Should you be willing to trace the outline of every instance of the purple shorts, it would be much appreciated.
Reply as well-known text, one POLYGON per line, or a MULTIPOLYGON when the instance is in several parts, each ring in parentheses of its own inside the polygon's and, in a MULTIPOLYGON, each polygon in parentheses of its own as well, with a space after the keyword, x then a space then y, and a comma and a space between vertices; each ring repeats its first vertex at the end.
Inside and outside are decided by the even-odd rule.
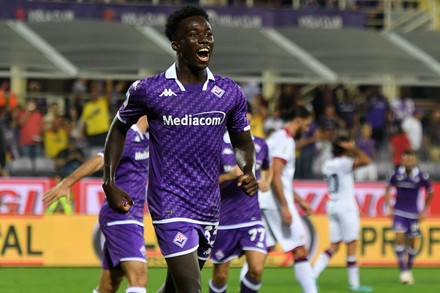
POLYGON ((110 269, 118 267, 122 261, 137 261, 146 263, 146 255, 144 235, 144 227, 134 224, 125 224, 123 225, 117 225, 101 227, 101 230, 105 238, 103 249, 102 265, 103 269, 110 269))
POLYGON ((153 225, 155 230, 159 246, 162 254, 165 258, 169 258, 183 255, 191 253, 197 250, 199 259, 204 260, 208 259, 217 233, 217 225, 207 225, 185 222, 170 222, 172 223, 156 224, 153 225))
POLYGON ((235 258, 239 258, 247 251, 258 251, 267 255, 266 238, 265 228, 263 224, 255 224, 255 225, 233 229, 218 230, 218 235, 211 254, 211 261, 214 263, 225 263, 235 258))
POLYGON ((393 222, 393 231, 398 232, 402 232, 406 234, 407 236, 412 237, 417 237, 421 235, 420 229, 419 222, 417 219, 413 219, 404 217, 398 215, 394 215, 393 222))

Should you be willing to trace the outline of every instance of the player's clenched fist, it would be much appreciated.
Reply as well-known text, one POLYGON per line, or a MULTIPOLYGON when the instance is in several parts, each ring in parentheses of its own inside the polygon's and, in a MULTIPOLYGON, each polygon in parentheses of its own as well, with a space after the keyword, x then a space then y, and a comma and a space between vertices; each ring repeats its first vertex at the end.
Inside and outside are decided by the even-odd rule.
POLYGON ((108 184, 104 183, 102 186, 104 191, 106 195, 106 197, 110 207, 115 211, 119 213, 127 213, 130 209, 131 207, 134 203, 130 196, 124 191, 113 184, 108 184))
POLYGON ((241 186, 247 195, 252 196, 256 194, 258 189, 258 183, 255 177, 256 176, 254 176, 250 174, 242 174, 238 179, 238 186, 241 186))

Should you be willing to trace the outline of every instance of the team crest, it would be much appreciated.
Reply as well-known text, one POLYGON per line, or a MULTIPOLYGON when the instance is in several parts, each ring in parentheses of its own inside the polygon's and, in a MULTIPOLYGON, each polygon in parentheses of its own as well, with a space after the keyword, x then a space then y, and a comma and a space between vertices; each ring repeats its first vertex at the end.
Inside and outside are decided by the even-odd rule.
POLYGON ((182 248, 184 247, 185 243, 186 243, 188 238, 180 232, 178 232, 175 237, 173 241, 173 243, 182 248))
POLYGON ((214 86, 211 91, 211 92, 219 98, 221 98, 225 92, 224 90, 217 86, 214 86))

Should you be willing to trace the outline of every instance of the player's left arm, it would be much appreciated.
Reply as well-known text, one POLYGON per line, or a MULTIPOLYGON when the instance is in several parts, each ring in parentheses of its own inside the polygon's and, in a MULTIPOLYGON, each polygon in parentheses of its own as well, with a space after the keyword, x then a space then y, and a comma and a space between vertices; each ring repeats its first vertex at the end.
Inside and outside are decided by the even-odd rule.
POLYGON ((425 188, 426 192, 425 204, 419 216, 419 218, 420 220, 424 218, 426 215, 427 211, 429 208, 432 200, 433 194, 433 190, 431 182, 428 174, 424 174, 423 179, 423 184, 425 188))
POLYGON ((367 165, 371 163, 371 160, 366 153, 361 150, 362 149, 357 148, 353 141, 349 141, 351 142, 344 142, 339 145, 351 153, 355 158, 353 164, 353 169, 359 168, 359 167, 367 165))
POLYGON ((295 202, 297 202, 301 208, 307 215, 311 215, 313 211, 311 205, 306 201, 295 191, 293 191, 294 197, 295 202))
POLYGON ((258 189, 258 184, 255 176, 256 156, 255 151, 255 147, 249 130, 241 132, 237 132, 229 131, 229 135, 233 146, 235 151, 235 157, 237 164, 244 173, 238 179, 238 186, 241 186, 248 195, 255 195, 258 189))

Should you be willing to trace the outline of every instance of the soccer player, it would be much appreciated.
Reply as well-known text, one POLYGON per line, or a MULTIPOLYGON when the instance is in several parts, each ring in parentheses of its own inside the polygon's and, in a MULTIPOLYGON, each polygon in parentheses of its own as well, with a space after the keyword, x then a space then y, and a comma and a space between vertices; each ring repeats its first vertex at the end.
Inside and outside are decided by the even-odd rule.
POLYGON ((400 270, 400 282, 406 284, 414 284, 414 278, 411 270, 413 266, 413 262, 417 252, 416 241, 421 236, 419 223, 425 216, 430 204, 433 193, 432 185, 428 174, 420 170, 417 166, 418 162, 416 154, 414 150, 408 150, 402 154, 401 166, 397 167, 388 182, 385 192, 386 204, 389 208, 390 215, 393 215, 393 230, 395 233, 395 244, 394 248, 397 258, 400 270), (425 188, 426 196, 423 208, 420 212, 418 206, 421 188, 425 188), (392 197, 390 192, 393 185, 396 189, 396 195, 394 205, 392 202, 392 197))
POLYGON ((284 252, 292 252, 294 259, 294 267, 295 275, 302 288, 304 293, 313 293, 317 292, 315 281, 312 274, 312 269, 308 257, 308 252, 305 246, 306 237, 304 227, 294 202, 296 200, 302 208, 310 212, 310 206, 299 196, 294 192, 292 183, 294 177, 295 165, 295 142, 294 137, 299 136, 307 130, 312 120, 310 112, 303 106, 298 106, 286 110, 282 117, 285 122, 283 129, 278 130, 271 134, 267 140, 271 161, 273 176, 269 192, 259 194, 260 205, 267 233, 267 244, 268 248, 273 248, 278 241, 284 252))
POLYGON ((329 197, 329 201, 327 205, 327 212, 329 219, 330 241, 330 245, 318 258, 313 268, 315 278, 318 278, 320 274, 327 266, 331 258, 338 250, 343 241, 346 245, 346 260, 348 276, 349 290, 356 292, 372 292, 372 288, 367 286, 361 285, 359 279, 359 268, 357 264, 356 252, 360 229, 360 221, 358 205, 355 198, 354 179, 354 169, 366 165, 370 163, 370 159, 366 153, 356 147, 353 140, 346 136, 339 136, 332 144, 332 149, 333 157, 325 162, 322 167, 322 172, 327 185, 329 197))
POLYGON ((232 80, 214 74, 207 68, 213 52, 214 42, 213 32, 206 11, 200 7, 185 6, 170 15, 164 32, 171 42, 171 47, 176 53, 176 62, 165 72, 134 82, 128 90, 125 101, 119 110, 110 128, 105 145, 103 187, 110 205, 116 211, 124 213, 137 204, 115 183, 114 176, 124 144, 126 132, 139 117, 146 114, 149 120, 150 146, 150 164, 148 197, 148 204, 159 245, 168 267, 168 274, 162 292, 188 292, 192 293, 201 291, 201 276, 200 271, 209 255, 216 236, 220 210, 219 179, 221 166, 222 136, 227 128, 236 156, 237 164, 244 173, 238 179, 238 184, 250 195, 254 195, 259 187, 254 175, 255 161, 255 151, 246 114, 246 99, 241 88, 232 80))
MULTIPOLYGON (((226 132, 223 138, 222 165, 222 173, 219 178, 221 199, 221 212, 216 241, 210 256, 213 265, 213 276, 209 283, 209 292, 215 293, 226 292, 230 260, 245 255, 248 268, 246 275, 241 278, 240 292, 258 292, 261 286, 264 261, 267 253, 265 231, 257 196, 249 197, 237 184, 237 179, 243 174, 236 164, 234 153, 228 134, 226 132)), ((261 190, 268 190, 269 169, 270 163, 267 144, 264 139, 253 136, 256 153, 256 176, 261 190)), ((251 104, 247 102, 247 117, 250 122, 252 113, 251 104)))
MULTIPOLYGON (((146 116, 142 116, 128 131, 123 154, 115 175, 116 183, 129 193, 135 204, 130 211, 124 214, 116 212, 110 208, 107 200, 104 201, 99 214, 99 225, 105 237, 103 250, 102 269, 97 288, 92 292, 97 293, 109 293, 117 291, 124 276, 127 278, 127 283, 126 293, 146 293, 147 275, 143 217, 144 217, 144 205, 146 197, 149 149, 149 137, 147 131, 148 124, 146 116)), ((77 181, 102 169, 104 162, 102 151, 84 163, 54 187, 44 194, 43 199, 44 204, 51 204, 61 197, 65 196, 70 203, 70 188, 77 181)))

